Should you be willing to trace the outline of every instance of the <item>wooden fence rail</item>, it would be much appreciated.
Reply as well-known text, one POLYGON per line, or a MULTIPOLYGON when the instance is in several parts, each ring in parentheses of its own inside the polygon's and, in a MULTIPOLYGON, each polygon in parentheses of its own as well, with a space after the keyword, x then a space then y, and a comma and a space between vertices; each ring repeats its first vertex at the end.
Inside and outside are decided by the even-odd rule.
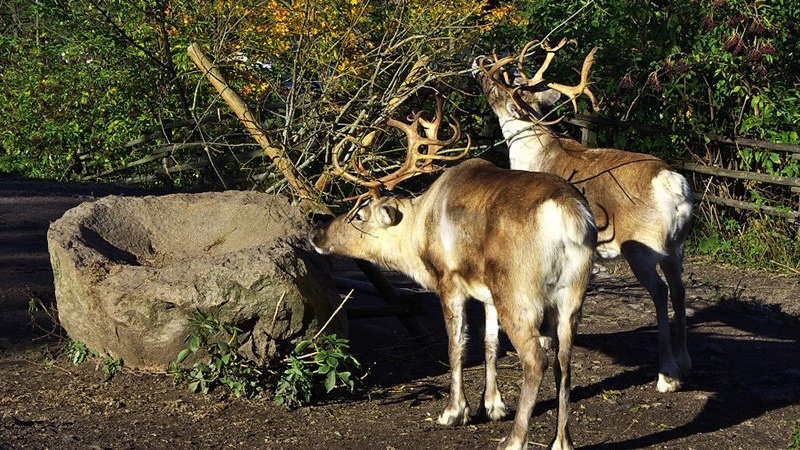
MULTIPOLYGON (((150 163, 158 163, 158 167, 152 171, 154 176, 167 176, 181 172, 204 169, 227 163, 262 158, 265 164, 269 162, 262 150, 251 150, 256 145, 238 144, 228 144, 227 141, 241 141, 242 134, 235 134, 213 142, 198 142, 170 143, 172 132, 180 128, 194 129, 200 125, 192 120, 166 124, 129 143, 129 147, 145 145, 155 141, 164 142, 147 155, 122 167, 85 177, 86 180, 94 180, 117 174, 150 163), (203 154, 191 161, 182 162, 172 159, 177 151, 194 150, 203 154), (204 151, 209 147, 225 151, 223 155, 211 156, 204 151), (251 147, 242 152, 242 147, 251 147)), ((674 165, 679 170, 708 177, 754 182, 768 185, 787 186, 791 193, 799 195, 795 198, 791 198, 782 206, 768 206, 706 192, 695 192, 696 200, 744 210, 758 212, 786 219, 791 222, 800 223, 800 178, 779 176, 764 173, 752 172, 690 162, 682 162, 674 165)), ((571 124, 581 127, 584 144, 591 146, 596 140, 594 134, 597 126, 604 126, 633 129, 651 134, 678 135, 673 131, 658 126, 578 114, 571 124)), ((707 140, 725 145, 753 148, 788 153, 790 161, 800 161, 800 145, 784 144, 750 139, 732 138, 716 135, 704 135, 707 140)), ((221 118, 214 116, 207 121, 216 121, 221 118)), ((254 179, 264 174, 257 174, 254 179)))
MULTIPOLYGON (((800 178, 779 176, 762 173, 728 169, 716 166, 685 162, 673 165, 679 170, 714 177, 755 182, 781 186, 788 186, 791 193, 800 193, 800 178)), ((722 196, 706 192, 694 192, 695 200, 750 211, 758 212, 786 219, 790 222, 800 223, 800 195, 797 199, 789 198, 788 205, 778 206, 769 206, 722 196)), ((677 133, 663 127, 626 121, 622 121, 595 116, 579 114, 568 123, 581 127, 583 145, 592 146, 596 141, 595 130, 596 126, 606 126, 633 129, 651 134, 674 135, 689 135, 689 133, 677 133)), ((733 138, 712 134, 702 136, 710 141, 730 146, 754 148, 773 151, 790 153, 789 160, 800 160, 800 145, 787 144, 742 138, 733 138)))

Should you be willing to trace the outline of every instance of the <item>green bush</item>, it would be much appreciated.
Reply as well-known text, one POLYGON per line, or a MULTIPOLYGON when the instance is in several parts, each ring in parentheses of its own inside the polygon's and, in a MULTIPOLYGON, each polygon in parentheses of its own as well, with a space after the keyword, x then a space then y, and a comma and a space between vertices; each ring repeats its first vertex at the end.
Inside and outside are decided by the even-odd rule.
MULTIPOLYGON (((0 76, 0 123, 4 124, 0 132, 0 172, 64 180, 73 179, 119 166, 137 157, 135 151, 124 146, 163 119, 185 116, 178 99, 176 84, 167 78, 171 61, 154 61, 152 53, 114 26, 117 22, 100 7, 117 8, 113 15, 126 15, 125 7, 137 12, 137 6, 123 2, 116 5, 85 1, 54 1, 30 2, 17 0, 6 2, 18 19, 0 39, 0 55, 4 68, 0 76)), ((133 25, 141 18, 141 14, 128 14, 133 25)))

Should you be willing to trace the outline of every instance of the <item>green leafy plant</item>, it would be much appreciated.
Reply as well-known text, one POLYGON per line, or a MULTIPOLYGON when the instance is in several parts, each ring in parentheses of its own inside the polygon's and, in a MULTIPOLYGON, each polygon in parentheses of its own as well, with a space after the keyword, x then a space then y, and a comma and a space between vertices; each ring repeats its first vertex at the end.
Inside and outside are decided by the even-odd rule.
POLYGON ((234 325, 220 320, 216 316, 197 311, 190 319, 191 333, 187 339, 187 347, 179 353, 172 365, 172 371, 176 385, 185 381, 192 392, 208 393, 218 387, 227 389, 238 397, 254 397, 274 388, 275 403, 288 408, 294 408, 310 403, 318 386, 328 394, 337 387, 347 387, 351 392, 355 388, 351 368, 360 368, 360 363, 348 353, 349 341, 334 334, 323 336, 318 335, 311 339, 301 341, 286 358, 276 363, 274 367, 264 366, 240 353, 242 330, 234 325), (180 366, 192 355, 204 358, 195 362, 189 370, 180 366))
POLYGON ((226 387, 237 397, 254 397, 263 391, 267 381, 266 374, 255 361, 247 358, 239 352, 242 342, 241 336, 242 330, 234 325, 220 321, 216 316, 197 311, 190 319, 190 325, 193 330, 187 340, 187 348, 181 351, 172 367, 176 382, 187 381, 190 391, 206 394, 219 385, 226 387), (195 362, 190 370, 182 370, 180 366, 189 356, 201 353, 207 354, 209 360, 195 362))
POLYGON ((354 388, 351 367, 358 369, 361 365, 354 357, 347 352, 349 341, 332 334, 319 339, 305 340, 300 342, 291 353, 286 361, 287 366, 283 371, 278 381, 275 396, 275 402, 279 405, 289 408, 294 408, 310 402, 312 395, 312 389, 316 381, 321 380, 327 394, 339 386, 347 387, 352 393, 354 388))
POLYGON ((103 376, 103 381, 110 381, 115 376, 120 373, 124 366, 124 360, 115 358, 109 353, 102 354, 96 350, 88 347, 85 343, 73 340, 69 340, 67 344, 64 353, 67 359, 75 365, 80 365, 92 359, 97 360, 96 369, 102 370, 103 376))
POLYGON ((117 359, 112 356, 113 355, 107 354, 100 360, 99 366, 103 373, 103 381, 109 381, 117 374, 121 371, 124 366, 124 363, 122 359, 117 359))
POLYGON ((297 357, 289 357, 288 366, 283 372, 277 382, 275 394, 275 403, 289 409, 298 407, 311 402, 313 385, 312 383, 313 373, 310 367, 297 357))
POLYGON ((91 352, 85 343, 70 340, 67 346, 66 355, 68 360, 75 365, 79 365, 84 363, 91 356, 91 352))

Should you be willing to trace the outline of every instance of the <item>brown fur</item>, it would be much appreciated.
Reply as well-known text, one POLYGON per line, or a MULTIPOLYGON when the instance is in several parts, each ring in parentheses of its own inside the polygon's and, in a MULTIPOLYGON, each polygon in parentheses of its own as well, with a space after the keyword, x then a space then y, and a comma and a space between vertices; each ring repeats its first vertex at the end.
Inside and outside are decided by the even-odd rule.
POLYGON ((659 329, 660 362, 657 389, 662 392, 670 392, 679 388, 683 377, 691 371, 691 363, 686 346, 685 293, 681 278, 684 242, 689 229, 693 199, 688 182, 665 163, 654 156, 615 149, 588 149, 572 139, 557 135, 540 121, 552 104, 558 100, 559 94, 549 88, 542 91, 520 91, 523 107, 510 97, 507 89, 500 87, 484 72, 476 70, 475 74, 499 120, 508 144, 511 169, 541 171, 556 174, 573 183, 586 197, 594 213, 599 232, 598 251, 603 257, 624 256, 636 277, 649 292, 654 301, 659 329), (668 313, 668 294, 675 313, 675 343, 671 343, 668 313), (657 266, 662 269, 666 282, 658 275, 657 266))
MULTIPOLYGON (((517 351, 523 366, 524 380, 516 417, 509 437, 499 445, 504 449, 524 449, 531 414, 547 360, 540 329, 546 323, 553 330, 558 362, 554 367, 559 395, 559 412, 556 439, 558 448, 573 448, 568 430, 569 366, 572 344, 591 267, 591 261, 597 235, 588 204, 576 189, 562 179, 550 174, 502 170, 483 160, 473 159, 447 170, 425 193, 414 199, 381 198, 363 205, 353 217, 341 216, 312 232, 311 243, 322 253, 334 253, 369 260, 404 273, 440 296, 448 335, 451 370, 451 393, 447 406, 438 421, 446 425, 467 423, 470 412, 464 393, 461 369, 466 330, 463 305, 471 296, 485 303, 488 318, 495 312, 517 351)), ((487 386, 483 404, 491 418, 498 419, 506 413, 495 380, 496 339, 487 339, 487 386)))

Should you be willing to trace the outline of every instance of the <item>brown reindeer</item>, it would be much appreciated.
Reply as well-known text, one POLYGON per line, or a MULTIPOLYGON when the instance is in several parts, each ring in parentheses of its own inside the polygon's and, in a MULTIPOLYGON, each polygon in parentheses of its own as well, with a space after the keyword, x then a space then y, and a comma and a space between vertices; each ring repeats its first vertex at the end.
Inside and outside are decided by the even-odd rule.
MULTIPOLYGON (((462 362, 466 337, 465 302, 472 297, 487 305, 487 384, 483 405, 493 420, 505 416, 505 408, 497 388, 494 374, 498 319, 517 351, 523 368, 523 382, 516 416, 509 436, 497 447, 503 449, 525 449, 528 429, 539 386, 548 361, 546 351, 551 342, 557 350, 554 368, 558 393, 558 417, 553 449, 573 449, 568 429, 571 352, 596 244, 596 229, 587 202, 575 188, 555 175, 501 169, 482 159, 471 159, 446 170, 422 195, 411 199, 379 195, 378 187, 387 187, 418 172, 433 170, 432 160, 447 158, 435 152, 459 138, 459 128, 454 126, 454 137, 444 142, 434 138, 438 128, 416 116, 410 125, 391 120, 387 124, 405 131, 408 139, 408 158, 399 171, 376 180, 362 179, 369 174, 357 160, 358 149, 350 160, 356 174, 348 173, 339 162, 340 145, 333 153, 335 172, 370 189, 353 210, 312 231, 311 242, 318 252, 364 259, 401 272, 440 296, 448 336, 451 381, 449 401, 437 421, 444 425, 466 424, 471 413, 462 386, 462 362), (418 133, 420 123, 426 130, 427 138, 418 133), (542 335, 541 329, 553 330, 551 336, 542 335), (427 145, 427 154, 418 150, 427 145)), ((436 122, 442 121, 439 107, 436 122)))
POLYGON ((574 106, 578 95, 586 94, 596 109, 597 103, 588 86, 588 75, 597 49, 593 49, 585 59, 581 72, 581 82, 574 87, 546 81, 544 75, 556 52, 570 41, 564 40, 555 47, 541 46, 547 52, 544 62, 532 78, 525 75, 523 63, 527 53, 536 42, 527 44, 518 57, 478 57, 473 65, 474 73, 499 121, 509 149, 510 167, 514 169, 553 173, 570 181, 586 196, 594 213, 598 230, 598 253, 606 259, 623 255, 638 280, 650 294, 655 304, 659 338, 659 369, 657 388, 660 392, 671 392, 679 389, 683 378, 692 370, 686 343, 685 290, 682 280, 683 246, 689 227, 693 205, 693 195, 688 181, 657 157, 610 148, 590 149, 569 138, 557 134, 549 127, 558 120, 548 120, 548 110, 564 93, 574 106), (675 337, 671 343, 668 312, 668 294, 674 311, 675 337), (516 61, 518 77, 512 76, 506 66, 516 61), (666 282, 658 275, 657 267, 661 268, 666 282))

